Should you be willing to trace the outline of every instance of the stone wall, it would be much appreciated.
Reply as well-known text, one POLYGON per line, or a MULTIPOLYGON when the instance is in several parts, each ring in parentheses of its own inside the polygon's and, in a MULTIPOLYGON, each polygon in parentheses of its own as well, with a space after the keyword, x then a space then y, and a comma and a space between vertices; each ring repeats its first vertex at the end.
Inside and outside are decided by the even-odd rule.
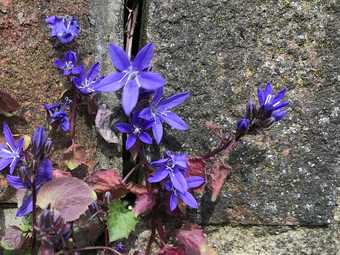
MULTIPOLYGON (((213 204, 203 197, 198 212, 192 212, 196 221, 204 224, 211 244, 222 254, 337 254, 340 249, 340 210, 338 206, 340 181, 340 133, 338 128, 340 124, 340 78, 338 72, 340 65, 340 4, 337 0, 311 1, 261 0, 171 0, 165 1, 147 0, 143 39, 156 43, 154 68, 164 74, 168 81, 166 94, 187 90, 192 94, 191 99, 178 111, 190 125, 190 131, 186 133, 168 131, 168 137, 176 137, 183 150, 193 154, 205 152, 215 145, 215 141, 209 138, 205 125, 205 121, 214 121, 228 130, 234 128, 237 119, 242 116, 247 99, 256 97, 256 87, 270 80, 276 88, 287 86, 290 105, 288 117, 263 134, 245 139, 229 160, 235 172, 224 186, 219 200, 213 204)), ((33 127, 30 123, 39 123, 45 115, 40 105, 57 99, 61 92, 63 79, 54 68, 48 54, 52 49, 48 37, 48 32, 43 20, 46 15, 74 15, 81 21, 82 35, 79 41, 85 61, 104 60, 103 74, 107 74, 111 69, 106 54, 107 42, 123 43, 123 5, 121 0, 27 1, 12 0, 0 4, 0 43, 1 87, 16 96, 23 105, 20 122, 14 119, 9 123, 21 133, 30 133, 33 127)), ((97 140, 92 128, 84 119, 80 118, 81 131, 78 139, 88 147, 99 146, 96 154, 99 167, 119 166, 121 161, 110 147, 97 140)), ((2 228, 14 219, 12 209, 0 213, 2 228)), ((118 103, 114 94, 98 99, 112 107, 118 103)))

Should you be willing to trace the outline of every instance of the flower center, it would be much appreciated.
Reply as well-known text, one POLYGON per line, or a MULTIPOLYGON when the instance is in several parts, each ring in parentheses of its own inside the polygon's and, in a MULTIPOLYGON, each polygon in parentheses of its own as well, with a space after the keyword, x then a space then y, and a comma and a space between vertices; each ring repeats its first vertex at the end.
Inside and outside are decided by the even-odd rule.
POLYGON ((80 87, 82 89, 84 89, 88 91, 89 92, 94 92, 94 89, 90 87, 94 82, 95 81, 89 81, 86 77, 85 79, 82 83, 80 87))
POLYGON ((134 134, 135 135, 139 135, 141 133, 141 129, 138 127, 134 127, 133 135, 134 134))
POLYGON ((64 69, 67 70, 72 70, 74 66, 72 62, 71 61, 67 61, 66 63, 65 61, 64 69))

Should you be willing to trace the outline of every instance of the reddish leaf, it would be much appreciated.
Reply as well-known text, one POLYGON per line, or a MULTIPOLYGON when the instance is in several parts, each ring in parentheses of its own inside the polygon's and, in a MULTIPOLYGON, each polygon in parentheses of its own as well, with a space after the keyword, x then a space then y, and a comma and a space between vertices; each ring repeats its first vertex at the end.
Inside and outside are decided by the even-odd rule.
POLYGON ((45 209, 49 205, 51 205, 51 208, 56 209, 67 222, 76 220, 87 210, 89 205, 95 201, 95 194, 91 188, 83 181, 77 178, 71 177, 61 177, 53 180, 49 182, 42 186, 38 193, 37 198, 37 204, 40 208, 45 209))
POLYGON ((148 191, 147 187, 141 184, 129 183, 125 185, 127 186, 125 187, 129 190, 128 191, 136 195, 141 195, 148 192, 148 191))
POLYGON ((179 249, 179 248, 168 245, 164 246, 161 250, 158 255, 187 255, 181 250, 183 249, 179 249))
POLYGON ((185 254, 196 255, 215 255, 216 253, 214 250, 208 247, 206 239, 202 230, 198 225, 193 224, 189 224, 182 227, 179 231, 176 236, 177 241, 183 246, 185 253, 185 254))
POLYGON ((192 176, 200 176, 204 177, 205 176, 205 172, 206 162, 200 157, 190 157, 188 161, 189 161, 189 175, 192 176))
MULTIPOLYGON (((16 100, 10 95, 7 93, 0 90, 0 114, 8 115, 12 115, 19 107, 20 106, 16 100)), ((6 0, 5 2, 7 2, 6 0)))
POLYGON ((217 198, 226 179, 230 174, 232 169, 231 168, 229 165, 224 165, 217 161, 217 162, 214 163, 212 167, 212 171, 210 175, 210 185, 212 192, 212 196, 211 200, 215 202, 217 198))
POLYGON ((96 192, 105 192, 110 191, 113 199, 118 198, 119 198, 127 194, 127 189, 123 183, 122 184, 122 179, 121 177, 116 170, 112 169, 108 169, 106 170, 102 170, 98 171, 88 178, 87 181, 96 192))
POLYGON ((72 144, 71 146, 64 151, 64 159, 66 164, 70 170, 74 170, 82 164, 92 169, 95 163, 91 158, 92 158, 93 150, 86 150, 81 146, 77 144, 72 144))
POLYGON ((156 202, 154 194, 152 192, 149 192, 138 195, 137 196, 137 197, 133 211, 136 217, 147 213, 153 208, 156 202))
POLYGON ((95 123, 97 130, 101 136, 106 142, 111 143, 115 143, 115 144, 119 143, 119 140, 117 136, 113 130, 111 120, 112 115, 112 111, 104 104, 100 105, 96 115, 95 122, 95 123))
POLYGON ((68 177, 66 176, 70 177, 71 175, 71 173, 70 172, 59 169, 54 169, 53 172, 53 178, 68 177))

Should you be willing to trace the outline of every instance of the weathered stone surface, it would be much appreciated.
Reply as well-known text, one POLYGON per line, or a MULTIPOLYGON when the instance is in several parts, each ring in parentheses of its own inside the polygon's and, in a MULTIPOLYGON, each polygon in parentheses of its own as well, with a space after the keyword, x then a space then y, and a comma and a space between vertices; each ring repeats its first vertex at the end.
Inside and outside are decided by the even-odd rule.
POLYGON ((225 185, 219 200, 216 204, 209 203, 209 199, 203 198, 198 216, 198 220, 204 223, 221 223, 230 222, 246 224, 293 225, 322 225, 331 223, 332 210, 335 204, 336 170, 339 148, 339 77, 336 72, 340 65, 338 56, 339 34, 339 1, 248 1, 244 0, 230 1, 212 1, 176 0, 164 1, 150 0, 149 16, 147 28, 148 40, 155 42, 157 46, 156 58, 154 68, 163 73, 168 80, 167 93, 185 90, 192 92, 192 98, 180 112, 189 123, 191 128, 188 133, 175 133, 184 150, 194 153, 202 153, 215 145, 204 126, 205 121, 213 121, 229 129, 233 129, 238 118, 242 116, 246 101, 251 97, 256 97, 256 87, 269 79, 278 88, 285 85, 288 89, 288 98, 290 102, 290 109, 287 119, 271 128, 266 134, 246 139, 230 159, 234 172, 231 178, 225 185))
MULTIPOLYGON (((123 46, 124 27, 123 29, 124 23, 123 17, 124 11, 124 4, 122 0, 95 0, 90 2, 90 6, 89 10, 90 16, 90 24, 92 25, 91 34, 91 38, 94 38, 93 43, 90 47, 94 52, 95 60, 101 63, 102 73, 106 75, 114 71, 108 53, 108 47, 109 43, 115 43, 123 46)), ((98 138, 98 144, 96 153, 96 157, 98 162, 98 168, 114 168, 122 170, 122 159, 121 152, 119 152, 119 145, 109 144, 99 137, 98 138)), ((105 93, 98 96, 98 102, 107 105, 115 113, 120 112, 120 102, 115 93, 105 93)), ((120 116, 116 116, 113 118, 117 118, 120 116)))

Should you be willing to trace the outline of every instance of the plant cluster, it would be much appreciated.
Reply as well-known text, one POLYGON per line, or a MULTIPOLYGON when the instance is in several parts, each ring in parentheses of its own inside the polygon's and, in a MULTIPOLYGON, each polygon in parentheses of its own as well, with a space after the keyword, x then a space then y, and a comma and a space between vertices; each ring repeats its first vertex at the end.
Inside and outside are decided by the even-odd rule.
MULTIPOLYGON (((128 58, 130 54, 116 44, 110 44, 108 51, 112 64, 117 71, 105 76, 100 75, 100 63, 95 63, 88 68, 81 64, 76 53, 67 47, 80 33, 78 22, 74 17, 51 16, 46 19, 52 41, 64 45, 58 49, 67 49, 63 57, 55 59, 54 64, 69 81, 68 96, 57 102, 48 102, 43 106, 46 110, 46 123, 36 128, 31 138, 27 136, 15 139, 7 123, 3 122, 3 132, 5 143, 0 145, 0 170, 4 173, 10 186, 17 190, 19 201, 17 216, 26 218, 26 225, 8 227, 1 243, 6 250, 21 250, 30 249, 32 254, 79 254, 84 251, 99 250, 106 254, 128 254, 128 248, 122 242, 133 232, 138 221, 143 219, 152 231, 145 251, 138 254, 181 255, 193 255, 216 254, 208 245, 202 230, 198 225, 192 224, 186 214, 186 207, 197 209, 199 205, 193 192, 212 192, 211 200, 215 201, 225 181, 232 171, 231 167, 225 163, 225 159, 244 136, 257 134, 283 118, 286 114, 285 88, 275 94, 269 81, 264 89, 258 88, 258 105, 251 100, 247 105, 245 115, 239 121, 234 131, 227 135, 217 126, 211 123, 207 126, 219 140, 218 146, 204 155, 189 156, 184 152, 163 151, 161 158, 149 154, 150 146, 161 145, 166 127, 181 131, 188 130, 188 124, 173 111, 191 97, 187 91, 168 96, 164 95, 165 78, 159 73, 152 70, 153 44, 148 42, 134 58, 128 58), (81 105, 88 104, 93 109, 94 95, 106 92, 117 92, 121 97, 121 120, 111 125, 112 110, 97 104, 95 122, 97 130, 104 140, 114 145, 124 140, 124 150, 130 153, 134 165, 126 176, 114 169, 102 169, 89 174, 83 179, 72 176, 73 171, 53 169, 50 155, 54 152, 49 132, 54 130, 70 134, 72 145, 64 152, 68 170, 76 169, 82 165, 90 165, 89 155, 76 141, 76 115, 81 105), (77 242, 77 226, 84 227, 96 237, 97 246, 80 247, 77 242), (175 214, 177 231, 169 226, 169 218, 175 214), (151 248, 154 243, 158 245, 157 251, 151 248), (94 230, 95 226, 102 226, 101 231, 94 230), (117 139, 116 133, 121 133, 122 139, 117 139), (134 173, 139 173, 139 178, 132 178, 134 173), (134 194, 134 199, 127 198, 129 194, 134 194)), ((7 108, 1 108, 1 113, 12 114, 18 106, 15 100, 2 91, 0 97, 8 101, 7 108)))

